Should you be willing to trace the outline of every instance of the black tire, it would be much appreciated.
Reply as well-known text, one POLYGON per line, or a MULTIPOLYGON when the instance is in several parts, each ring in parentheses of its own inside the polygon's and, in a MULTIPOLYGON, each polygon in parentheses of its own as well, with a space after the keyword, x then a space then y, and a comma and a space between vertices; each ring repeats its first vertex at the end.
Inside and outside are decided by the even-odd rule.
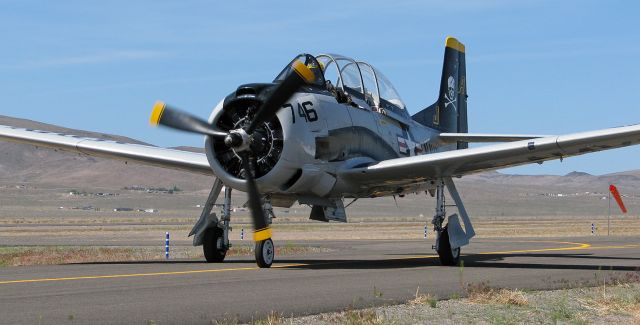
POLYGON ((267 239, 262 241, 257 241, 255 244, 255 257, 257 265, 261 268, 270 268, 274 260, 275 256, 275 248, 272 239, 267 239))
POLYGON ((455 249, 451 249, 448 232, 447 231, 447 227, 444 227, 443 231, 440 237, 437 252, 439 256, 439 259, 442 265, 447 266, 457 266, 460 258, 460 247, 455 249))
POLYGON ((216 227, 214 228, 208 228, 205 232, 203 243, 203 250, 205 258, 208 263, 218 263, 223 262, 226 255, 227 249, 218 249, 218 245, 217 247, 218 240, 222 240, 223 234, 222 229, 216 227))

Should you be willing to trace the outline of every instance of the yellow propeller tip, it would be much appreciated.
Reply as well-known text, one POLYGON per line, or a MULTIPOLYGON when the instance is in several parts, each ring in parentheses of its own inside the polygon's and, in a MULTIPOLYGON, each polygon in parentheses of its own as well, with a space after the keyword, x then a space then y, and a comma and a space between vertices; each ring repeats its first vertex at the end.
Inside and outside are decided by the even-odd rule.
POLYGON ((304 64, 300 61, 296 60, 293 64, 293 67, 294 71, 308 83, 312 83, 315 79, 315 76, 313 72, 304 64))
POLYGON ((150 118, 150 124, 154 126, 158 125, 161 118, 166 105, 163 101, 158 101, 154 104, 150 118))
POLYGON ((266 227, 268 228, 264 228, 254 231, 254 236, 253 234, 254 240, 255 241, 263 241, 271 238, 272 236, 272 231, 270 227, 266 227))

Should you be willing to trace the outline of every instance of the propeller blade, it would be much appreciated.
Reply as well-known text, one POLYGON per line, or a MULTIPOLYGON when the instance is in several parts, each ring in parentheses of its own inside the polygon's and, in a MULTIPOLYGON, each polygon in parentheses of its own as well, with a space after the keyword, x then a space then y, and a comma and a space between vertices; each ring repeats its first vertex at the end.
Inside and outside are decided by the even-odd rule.
POLYGON ((251 170, 250 155, 246 152, 242 152, 241 155, 242 164, 245 171, 245 177, 247 184, 248 203, 251 213, 254 229, 254 241, 262 241, 271 238, 272 233, 270 227, 267 222, 262 206, 261 198, 256 185, 252 169, 251 170))
POLYGON ((150 117, 150 123, 154 126, 160 125, 184 131, 212 136, 213 137, 224 139, 227 135, 227 133, 221 132, 216 129, 206 121, 185 112, 179 110, 167 105, 163 101, 159 101, 154 104, 152 113, 150 117))
POLYGON ((312 83, 315 79, 314 73, 304 64, 300 61, 296 60, 292 66, 292 70, 296 73, 291 73, 280 83, 276 87, 271 95, 266 100, 257 113, 249 126, 246 130, 247 134, 252 134, 256 127, 262 123, 271 120, 286 101, 297 91, 299 87, 305 83, 312 83))

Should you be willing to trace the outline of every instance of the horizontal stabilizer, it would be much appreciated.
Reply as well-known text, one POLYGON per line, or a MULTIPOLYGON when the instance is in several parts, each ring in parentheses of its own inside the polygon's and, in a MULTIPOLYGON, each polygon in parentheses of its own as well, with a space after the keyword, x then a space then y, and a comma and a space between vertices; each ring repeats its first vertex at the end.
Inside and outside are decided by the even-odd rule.
POLYGON ((532 139, 539 138, 548 137, 551 135, 533 135, 511 134, 489 134, 467 133, 440 133, 438 137, 441 142, 446 143, 464 142, 477 143, 502 142, 508 142, 532 139))

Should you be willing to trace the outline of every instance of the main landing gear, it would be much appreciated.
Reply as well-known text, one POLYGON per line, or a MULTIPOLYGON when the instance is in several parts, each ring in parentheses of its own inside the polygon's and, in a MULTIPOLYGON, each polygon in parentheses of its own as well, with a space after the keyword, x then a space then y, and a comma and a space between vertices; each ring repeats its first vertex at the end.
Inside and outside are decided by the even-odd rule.
POLYGON ((230 222, 231 200, 231 187, 224 187, 224 200, 222 214, 220 221, 214 226, 209 227, 205 231, 203 245, 203 250, 207 263, 218 263, 223 262, 227 252, 231 245, 229 241, 229 231, 231 231, 230 222))
POLYGON ((452 248, 449 239, 449 235, 447 231, 446 225, 438 234, 437 245, 437 251, 441 264, 447 266, 453 266, 458 265, 460 256, 461 249, 460 247, 452 248))
POLYGON ((203 245, 203 250, 205 258, 208 263, 219 263, 223 261, 226 256, 226 252, 228 251, 228 247, 225 247, 224 244, 223 232, 221 228, 213 227, 215 228, 210 228, 205 231, 203 245))
POLYGON ((447 266, 453 266, 458 265, 460 259, 461 247, 469 243, 469 239, 473 237, 475 233, 460 197, 451 178, 444 178, 439 180, 436 186, 436 212, 432 220, 432 223, 437 234, 436 243, 434 247, 438 254, 441 264, 447 266), (466 231, 463 231, 457 214, 449 216, 447 225, 443 225, 446 215, 446 208, 444 192, 445 184, 448 189, 463 220, 466 231))
MULTIPOLYGON (((231 197, 232 189, 223 185, 218 179, 214 184, 198 221, 194 226, 189 235, 190 236, 194 235, 193 245, 196 246, 202 245, 205 258, 208 263, 220 263, 224 261, 227 252, 231 246, 229 239, 229 232, 233 229, 230 225, 231 215, 231 197), (216 200, 224 188, 224 199, 221 218, 220 219, 212 212, 216 200)), ((270 237, 264 240, 259 240, 255 242, 255 256, 257 265, 262 268, 269 268, 272 264, 275 258, 275 246, 270 237)), ((265 199, 265 204, 263 205, 264 213, 267 216, 268 224, 271 224, 273 212, 269 199, 265 199)))

